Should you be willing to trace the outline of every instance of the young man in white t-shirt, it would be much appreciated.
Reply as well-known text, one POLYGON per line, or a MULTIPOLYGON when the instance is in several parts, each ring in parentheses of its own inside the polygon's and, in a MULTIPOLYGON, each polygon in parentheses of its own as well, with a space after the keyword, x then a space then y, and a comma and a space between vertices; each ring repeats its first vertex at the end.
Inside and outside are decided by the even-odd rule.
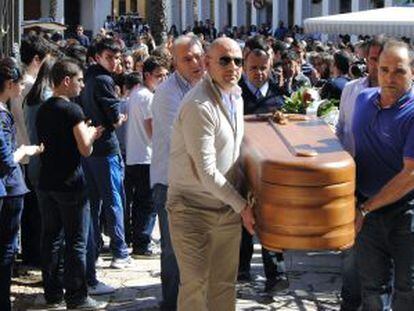
POLYGON ((134 189, 132 202, 132 232, 133 256, 138 257, 143 257, 153 256, 149 246, 156 216, 156 212, 153 207, 150 183, 150 167, 152 150, 151 146, 152 128, 152 121, 151 106, 153 97, 153 93, 158 84, 166 79, 168 74, 168 65, 164 60, 154 57, 150 57, 144 62, 143 69, 143 75, 144 81, 143 86, 135 89, 131 92, 128 105, 128 114, 129 118, 126 131, 126 170, 134 189))

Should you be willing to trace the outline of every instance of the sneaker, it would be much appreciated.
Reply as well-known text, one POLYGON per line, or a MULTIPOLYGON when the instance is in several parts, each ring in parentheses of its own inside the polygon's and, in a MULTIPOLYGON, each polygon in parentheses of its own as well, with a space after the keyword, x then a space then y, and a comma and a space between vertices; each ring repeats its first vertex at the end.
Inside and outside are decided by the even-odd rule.
POLYGON ((149 249, 145 250, 133 251, 132 256, 135 259, 152 259, 159 258, 159 255, 155 254, 151 249, 149 249))
POLYGON ((98 257, 95 263, 95 267, 98 268, 102 268, 106 265, 105 264, 104 260, 100 257, 98 257))
POLYGON ((46 303, 46 309, 49 310, 57 310, 55 311, 61 310, 65 310, 66 305, 65 305, 64 301, 59 301, 61 302, 46 303))
POLYGON ((116 269, 124 269, 133 267, 134 263, 133 259, 129 256, 125 258, 113 258, 111 262, 110 267, 116 269))
POLYGON ((96 285, 92 286, 88 286, 88 293, 91 295, 104 295, 109 294, 115 292, 116 289, 115 288, 104 283, 98 281, 98 283, 96 285))
POLYGON ((280 292, 289 288, 289 282, 286 275, 280 275, 275 278, 266 280, 265 287, 265 292, 269 294, 274 295, 280 292))
POLYGON ((107 306, 107 302, 98 301, 88 296, 83 303, 71 305, 72 304, 67 304, 67 310, 99 310, 103 309, 107 306))

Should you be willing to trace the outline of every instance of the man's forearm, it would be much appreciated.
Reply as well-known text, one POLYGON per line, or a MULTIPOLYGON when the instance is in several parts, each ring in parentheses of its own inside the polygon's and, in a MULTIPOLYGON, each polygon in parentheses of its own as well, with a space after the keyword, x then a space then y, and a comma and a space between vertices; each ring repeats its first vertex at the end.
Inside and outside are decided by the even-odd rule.
POLYGON ((364 203, 364 209, 369 212, 376 210, 393 203, 401 199, 407 194, 414 189, 414 172, 403 171, 398 174, 392 179, 381 189, 379 193, 374 196, 364 203))

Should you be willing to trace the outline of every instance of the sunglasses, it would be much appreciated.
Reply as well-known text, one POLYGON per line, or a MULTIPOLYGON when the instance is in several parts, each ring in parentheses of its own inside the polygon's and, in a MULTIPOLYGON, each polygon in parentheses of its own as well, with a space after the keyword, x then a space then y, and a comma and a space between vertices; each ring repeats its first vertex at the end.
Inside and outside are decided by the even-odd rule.
POLYGON ((233 60, 234 64, 238 67, 241 67, 243 64, 243 58, 237 57, 224 56, 219 58, 219 65, 223 67, 224 67, 228 66, 233 60))

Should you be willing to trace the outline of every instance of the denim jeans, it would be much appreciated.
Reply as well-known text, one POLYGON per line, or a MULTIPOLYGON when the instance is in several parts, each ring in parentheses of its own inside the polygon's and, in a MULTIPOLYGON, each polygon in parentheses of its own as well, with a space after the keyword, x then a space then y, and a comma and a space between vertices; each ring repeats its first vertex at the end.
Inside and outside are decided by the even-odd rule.
POLYGON ((358 310, 361 304, 361 288, 357 266, 357 262, 355 246, 351 248, 342 252, 341 256, 342 260, 342 281, 341 296, 342 300, 341 305, 341 311, 353 311, 358 310))
MULTIPOLYGON (((125 195, 123 183, 124 175, 124 170, 123 161, 120 155, 114 155, 105 157, 95 157, 93 156, 81 159, 88 186, 91 210, 91 221, 93 226, 94 242, 96 246, 100 240, 101 231, 100 226, 100 217, 101 209, 104 214, 105 222, 110 239, 110 246, 114 258, 124 258, 128 257, 128 252, 125 240, 124 221, 124 209, 125 195)), ((88 243, 88 253, 89 249, 93 243, 88 243)))
POLYGON ((155 224, 156 216, 156 212, 153 204, 151 187, 150 186, 150 175, 149 177, 150 168, 149 164, 130 165, 126 167, 126 173, 129 177, 129 183, 131 184, 132 192, 128 196, 132 196, 131 209, 132 237, 133 251, 138 252, 147 250, 151 241, 151 235, 155 224))
POLYGON ((21 217, 23 209, 23 196, 18 196, 16 197, 10 197, 0 198, 0 309, 6 311, 11 310, 10 293, 10 289, 13 263, 15 254, 17 251, 17 240, 21 217))
POLYGON ((39 204, 42 220, 42 272, 45 300, 49 303, 53 303, 61 301, 65 290, 64 298, 67 303, 74 304, 82 303, 87 296, 87 290, 85 274, 86 266, 86 246, 90 215, 88 200, 86 191, 74 192, 39 191, 39 204))
POLYGON ((156 184, 153 188, 153 196, 154 206, 158 214, 161 237, 161 271, 162 293, 163 300, 161 306, 161 310, 170 311, 176 310, 179 282, 179 272, 177 263, 171 241, 168 219, 168 215, 165 204, 166 203, 168 187, 161 184, 156 184))
POLYGON ((390 284, 393 284, 392 310, 397 311, 408 311, 413 309, 414 303, 414 206, 410 203, 400 203, 400 206, 394 206, 386 212, 378 213, 372 213, 366 216, 361 230, 357 237, 357 243, 356 245, 358 266, 362 290, 362 309, 368 311, 385 310, 389 304, 389 298, 392 291, 390 284), (405 208, 401 209, 402 205, 410 205, 405 208), (402 211, 395 213, 394 211, 399 209, 402 211))

